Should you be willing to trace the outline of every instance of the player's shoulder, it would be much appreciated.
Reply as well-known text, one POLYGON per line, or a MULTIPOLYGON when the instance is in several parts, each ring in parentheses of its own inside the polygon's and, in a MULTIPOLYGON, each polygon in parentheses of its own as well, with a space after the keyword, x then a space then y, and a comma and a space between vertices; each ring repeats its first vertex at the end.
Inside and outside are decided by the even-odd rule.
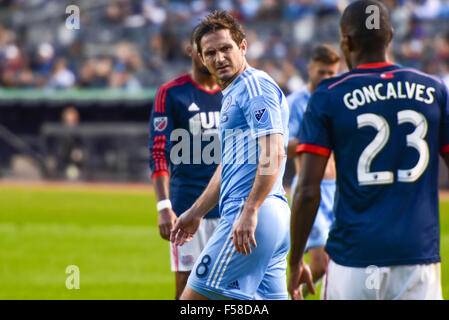
POLYGON ((190 83, 190 75, 187 73, 184 74, 169 81, 164 83, 161 85, 159 90, 163 91, 167 91, 170 89, 180 87, 185 85, 188 83, 190 83))
POLYGON ((409 76, 417 78, 421 78, 424 81, 435 86, 443 88, 447 88, 446 87, 442 79, 436 76, 422 71, 414 68, 396 64, 396 69, 391 72, 394 73, 405 73, 409 76))
POLYGON ((269 74, 262 70, 250 67, 245 71, 242 75, 246 88, 252 92, 254 96, 262 95, 271 94, 283 95, 282 91, 278 85, 275 81, 269 74))

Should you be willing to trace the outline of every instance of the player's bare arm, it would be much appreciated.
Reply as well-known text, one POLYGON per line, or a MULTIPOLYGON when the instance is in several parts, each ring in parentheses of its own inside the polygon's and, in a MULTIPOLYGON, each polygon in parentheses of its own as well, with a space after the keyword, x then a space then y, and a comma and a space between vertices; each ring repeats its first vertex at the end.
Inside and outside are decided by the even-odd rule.
POLYGON ((293 299, 302 299, 302 293, 299 286, 303 283, 306 283, 310 291, 314 294, 315 292, 312 280, 312 275, 309 268, 305 264, 303 260, 303 255, 307 240, 313 225, 320 202, 320 186, 325 170, 328 161, 328 157, 318 155, 305 152, 299 156, 301 160, 301 169, 299 173, 298 182, 294 195, 292 204, 291 225, 291 232, 290 269, 290 274, 288 290, 293 299))
POLYGON ((274 185, 278 175, 285 152, 284 153, 283 139, 281 134, 274 134, 258 138, 258 142, 260 149, 260 153, 258 166, 253 186, 247 200, 241 215, 234 225, 233 236, 233 240, 236 251, 244 255, 251 254, 251 245, 255 248, 258 246, 255 238, 255 232, 257 225, 257 212, 274 185))
POLYGON ((191 240, 198 229, 198 228, 203 217, 218 204, 220 189, 222 165, 218 165, 218 166, 208 185, 202 194, 188 210, 181 215, 171 231, 170 240, 172 242, 176 245, 182 245, 186 242, 191 240))
POLYGON ((293 139, 289 140, 287 150, 287 159, 289 160, 295 158, 297 154, 296 153, 296 148, 298 144, 299 139, 295 138, 297 139, 293 139))
MULTIPOLYGON (((158 220, 159 232, 161 237, 166 240, 170 240, 170 232, 177 220, 176 213, 169 207, 159 211, 158 220)), ((167 175, 162 175, 154 178, 154 186, 156 195, 158 202, 164 200, 169 199, 169 183, 170 177, 167 175)))
MULTIPOLYGON (((331 153, 326 166, 324 174, 323 179, 336 179, 336 171, 334 154, 332 153, 331 153)), ((299 172, 300 170, 300 158, 296 156, 295 161, 295 172, 299 172)), ((295 190, 290 191, 293 193, 294 191, 295 190)), ((295 153, 296 155, 296 151, 295 149, 295 153)))

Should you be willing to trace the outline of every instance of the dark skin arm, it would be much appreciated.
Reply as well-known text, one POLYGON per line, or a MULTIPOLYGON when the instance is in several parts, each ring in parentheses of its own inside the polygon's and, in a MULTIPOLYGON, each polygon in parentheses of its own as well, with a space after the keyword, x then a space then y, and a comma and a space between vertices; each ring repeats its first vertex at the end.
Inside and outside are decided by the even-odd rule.
MULTIPOLYGON (((160 211, 158 217, 159 232, 161 237, 166 240, 170 240, 170 232, 177 220, 175 212, 171 208, 167 208, 160 211)), ((156 196, 158 201, 166 199, 169 199, 169 183, 170 177, 163 175, 158 177, 153 180, 156 196)))
POLYGON ((296 148, 298 144, 298 139, 293 139, 288 142, 287 153, 287 159, 289 160, 296 157, 297 156, 296 149, 296 148))
POLYGON ((329 158, 327 157, 305 152, 300 155, 301 167, 298 178, 298 182, 293 199, 291 217, 291 246, 289 262, 290 266, 290 273, 288 289, 292 299, 303 299, 302 292, 300 285, 306 283, 310 292, 315 293, 310 270, 303 260, 304 249, 309 235, 311 231, 320 202, 320 186, 325 170, 329 158))

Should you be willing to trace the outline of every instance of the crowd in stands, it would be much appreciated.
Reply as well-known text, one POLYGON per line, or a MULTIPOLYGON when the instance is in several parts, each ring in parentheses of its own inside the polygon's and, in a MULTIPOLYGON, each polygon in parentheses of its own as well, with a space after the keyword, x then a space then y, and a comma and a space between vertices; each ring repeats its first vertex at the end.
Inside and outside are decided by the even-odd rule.
MULTIPOLYGON (((184 53, 184 47, 188 44, 191 31, 203 16, 214 9, 224 9, 235 14, 245 27, 249 48, 247 55, 250 64, 269 73, 287 93, 297 90, 307 81, 306 65, 311 51, 317 43, 326 42, 338 47, 338 24, 340 12, 351 1, 347 0, 187 0, 80 0, 76 1, 52 0, 0 0, 0 88, 123 88, 131 91, 146 88, 154 88, 189 69, 190 60, 184 53), (66 25, 66 7, 73 4, 80 8, 80 29, 70 30, 66 25)), ((441 76, 449 84, 449 0, 384 0, 385 4, 390 8, 395 31, 395 40, 391 50, 391 58, 399 63, 441 76)))

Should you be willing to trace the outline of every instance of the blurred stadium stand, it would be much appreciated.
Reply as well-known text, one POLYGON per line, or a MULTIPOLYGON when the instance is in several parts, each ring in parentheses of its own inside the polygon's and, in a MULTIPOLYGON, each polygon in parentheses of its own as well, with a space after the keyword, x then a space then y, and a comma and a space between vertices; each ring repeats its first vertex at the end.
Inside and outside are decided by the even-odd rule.
MULTIPOLYGON (((183 52, 193 28, 206 13, 217 8, 231 11, 244 24, 249 45, 247 57, 252 66, 266 70, 280 85, 286 94, 299 89, 307 82, 306 66, 311 51, 316 44, 326 42, 338 46, 338 21, 341 10, 351 1, 345 0, 174 0, 0 0, 0 177, 26 176, 62 179, 148 181, 147 125, 156 90, 163 83, 189 70, 190 60, 183 52), (80 7, 80 30, 69 30, 66 26, 66 8, 69 4, 80 7), (78 115, 80 122, 73 126, 63 122, 62 113, 72 107, 78 115)), ((395 40, 390 52, 391 58, 397 62, 440 76, 449 85, 449 0, 384 0, 390 9, 395 31, 395 40)), ((447 186, 447 177, 440 184, 447 186)), ((285 179, 290 180, 289 171, 285 179)))

